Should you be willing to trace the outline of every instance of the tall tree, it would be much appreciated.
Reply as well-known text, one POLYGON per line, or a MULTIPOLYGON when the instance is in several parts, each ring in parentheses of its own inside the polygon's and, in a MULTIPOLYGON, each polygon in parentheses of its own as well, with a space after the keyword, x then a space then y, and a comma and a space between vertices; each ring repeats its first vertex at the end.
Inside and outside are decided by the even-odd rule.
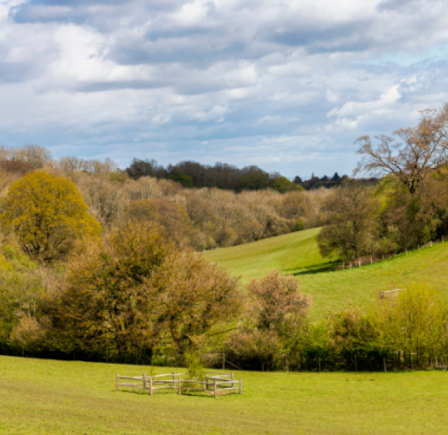
POLYGON ((370 250, 376 227, 376 211, 377 209, 376 202, 372 196, 370 189, 355 185, 349 185, 334 189, 325 201, 324 208, 327 212, 329 217, 329 225, 323 228, 319 234, 318 239, 319 248, 323 256, 329 256, 334 252, 346 260, 351 260, 371 252, 370 250))
POLYGON ((11 185, 1 203, 3 213, 0 216, 0 221, 5 228, 13 232, 18 238, 23 247, 30 255, 46 262, 51 262, 70 250, 73 241, 81 236, 92 236, 99 235, 101 227, 97 221, 88 213, 88 209, 79 190, 69 179, 53 175, 42 170, 29 173, 11 185))
POLYGON ((223 326, 238 314, 241 303, 236 280, 232 278, 224 271, 206 262, 204 258, 191 251, 181 252, 153 225, 135 221, 112 231, 102 240, 93 240, 82 245, 68 263, 68 274, 61 286, 52 317, 55 330, 85 350, 103 351, 109 349, 123 353, 144 353, 150 356, 158 346, 174 348, 176 354, 180 356, 192 346, 196 346, 207 333, 223 333, 223 326))
POLYGON ((420 183, 425 177, 428 171, 439 167, 447 161, 448 138, 446 132, 448 125, 448 109, 440 111, 425 110, 417 127, 397 130, 393 133, 393 137, 382 135, 375 136, 379 144, 375 145, 369 136, 363 136, 357 139, 359 146, 357 153, 362 156, 353 174, 362 173, 368 173, 375 175, 394 174, 407 188, 411 194, 415 193, 420 183))

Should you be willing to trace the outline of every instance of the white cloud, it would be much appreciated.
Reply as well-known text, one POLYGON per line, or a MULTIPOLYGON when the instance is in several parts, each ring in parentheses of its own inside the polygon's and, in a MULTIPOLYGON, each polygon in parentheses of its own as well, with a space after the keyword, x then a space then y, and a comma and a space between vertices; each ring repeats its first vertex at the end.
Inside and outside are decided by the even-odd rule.
POLYGON ((0 0, 0 143, 19 145, 32 142, 51 146, 56 153, 108 155, 125 165, 132 157, 159 158, 163 164, 190 157, 213 164, 215 159, 240 165, 259 164, 292 175, 297 171, 349 172, 356 161, 351 142, 362 134, 388 133, 416 122, 419 109, 439 106, 448 99, 446 50, 448 33, 445 23, 448 4, 436 0, 423 2, 332 0, 191 0, 115 0, 110 2, 49 0, 45 2, 0 0))

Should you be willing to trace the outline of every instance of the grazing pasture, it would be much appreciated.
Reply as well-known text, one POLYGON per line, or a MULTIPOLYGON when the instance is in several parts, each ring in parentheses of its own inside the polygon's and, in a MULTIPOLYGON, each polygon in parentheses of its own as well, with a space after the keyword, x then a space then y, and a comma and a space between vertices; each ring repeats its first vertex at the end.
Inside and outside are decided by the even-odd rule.
POLYGON ((382 291, 405 287, 413 282, 422 281, 434 286, 448 295, 448 242, 442 243, 423 249, 400 254, 395 258, 359 268, 335 270, 335 264, 320 255, 316 239, 319 229, 311 229, 235 247, 218 249, 204 254, 209 261, 213 261, 230 272, 234 276, 241 276, 243 282, 264 276, 270 270, 277 269, 286 274, 293 274, 299 280, 301 291, 314 297, 310 315, 315 319, 324 316, 327 312, 339 310, 352 302, 361 305, 368 305, 382 291))
MULTIPOLYGON (((244 395, 232 395, 215 398, 202 396, 178 396, 175 392, 150 394, 136 391, 115 391, 116 372, 139 375, 151 372, 149 367, 19 358, 0 356, 0 434, 129 434, 200 434, 351 435, 417 435, 445 435, 448 424, 448 372, 359 373, 335 373, 237 372, 236 377, 244 377, 244 395)), ((175 369, 155 368, 156 374, 175 369)))

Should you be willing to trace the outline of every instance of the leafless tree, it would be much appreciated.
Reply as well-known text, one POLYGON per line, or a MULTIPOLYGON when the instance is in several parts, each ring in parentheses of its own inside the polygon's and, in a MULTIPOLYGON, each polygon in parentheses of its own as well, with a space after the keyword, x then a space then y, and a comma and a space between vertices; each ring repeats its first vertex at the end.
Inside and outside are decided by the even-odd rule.
POLYGON ((360 146, 357 152, 362 156, 353 174, 368 173, 375 175, 394 174, 407 188, 411 194, 415 193, 419 184, 426 176, 429 170, 437 168, 447 162, 448 138, 448 107, 444 110, 439 111, 427 110, 423 111, 421 119, 417 127, 397 130, 393 133, 393 137, 382 135, 375 136, 379 144, 374 145, 369 136, 363 136, 357 139, 356 143, 360 146))

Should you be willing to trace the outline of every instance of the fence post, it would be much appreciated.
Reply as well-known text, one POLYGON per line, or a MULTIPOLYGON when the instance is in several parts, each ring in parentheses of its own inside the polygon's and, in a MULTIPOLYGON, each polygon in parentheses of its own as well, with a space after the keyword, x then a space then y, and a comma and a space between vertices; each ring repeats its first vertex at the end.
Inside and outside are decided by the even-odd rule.
POLYGON ((241 377, 239 381, 240 383, 239 394, 242 394, 242 379, 241 377))
POLYGON ((179 376, 178 383, 178 395, 182 395, 181 388, 181 380, 179 376))
POLYGON ((142 376, 143 385, 143 389, 146 390, 146 376, 144 373, 142 376))
POLYGON ((206 384, 206 388, 208 391, 209 387, 208 380, 208 375, 206 375, 206 380, 205 378, 206 384))
POLYGON ((214 383, 214 397, 217 398, 217 381, 215 378, 214 383))
POLYGON ((153 378, 154 377, 150 376, 150 394, 152 397, 153 393, 153 378))
POLYGON ((223 352, 222 357, 222 369, 225 370, 225 360, 226 362, 225 356, 225 352, 223 352))
POLYGON ((371 255, 370 260, 370 264, 373 264, 373 258, 371 255))
POLYGON ((119 375, 117 372, 116 381, 116 391, 119 391, 119 375))
POLYGON ((320 355, 318 360, 319 368, 319 372, 321 372, 321 359, 320 355))
MULTIPOLYGON (((232 370, 231 375, 231 380, 233 381, 234 379, 234 373, 232 370)), ((231 387, 232 385, 232 389, 234 387, 234 383, 232 382, 231 387)))
POLYGON ((383 360, 384 372, 387 372, 387 367, 385 358, 383 355, 383 360))
POLYGON ((360 268, 361 266, 361 261, 362 260, 358 259, 358 264, 360 268))

